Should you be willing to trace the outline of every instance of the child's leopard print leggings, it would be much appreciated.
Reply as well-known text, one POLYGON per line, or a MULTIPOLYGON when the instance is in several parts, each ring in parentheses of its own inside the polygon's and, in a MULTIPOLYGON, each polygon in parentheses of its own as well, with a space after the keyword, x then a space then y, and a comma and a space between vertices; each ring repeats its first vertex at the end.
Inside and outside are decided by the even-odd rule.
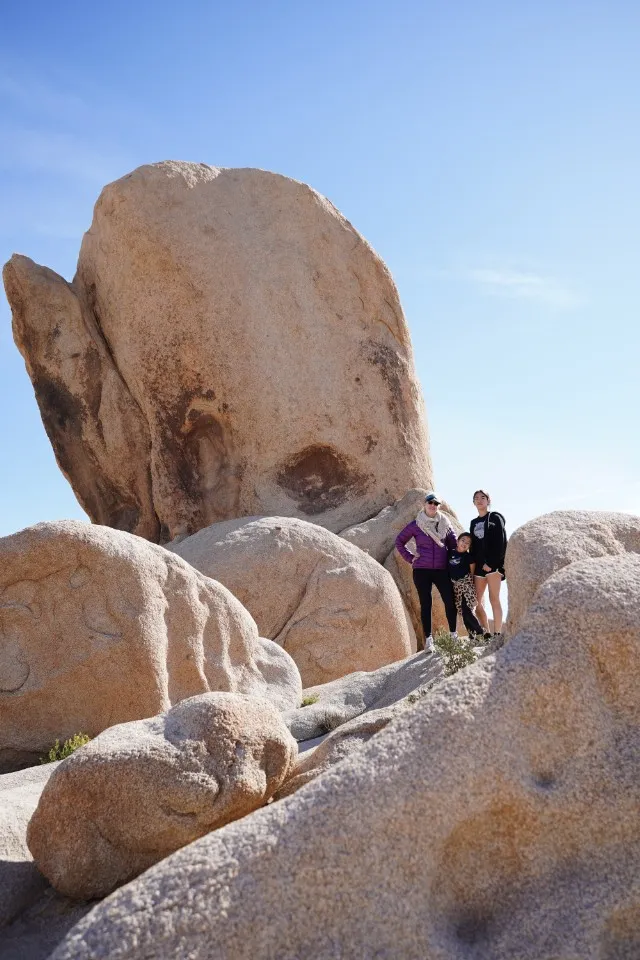
POLYGON ((452 581, 457 611, 461 613, 463 600, 465 600, 470 610, 474 612, 478 603, 473 581, 471 576, 468 575, 461 579, 452 581))

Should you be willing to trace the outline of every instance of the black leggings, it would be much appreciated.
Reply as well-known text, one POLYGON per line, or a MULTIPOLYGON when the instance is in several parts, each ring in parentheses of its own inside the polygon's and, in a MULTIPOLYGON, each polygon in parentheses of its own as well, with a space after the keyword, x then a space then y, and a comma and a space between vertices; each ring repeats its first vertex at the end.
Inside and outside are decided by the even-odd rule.
POLYGON ((457 613, 451 581, 447 570, 440 570, 413 568, 413 578, 420 601, 421 609, 421 619, 424 632, 426 638, 432 634, 431 622, 432 604, 432 587, 435 585, 443 601, 449 628, 452 633, 456 630, 457 613))
POLYGON ((484 630, 474 613, 470 608, 466 600, 462 598, 461 607, 461 614, 469 636, 484 636, 484 630))

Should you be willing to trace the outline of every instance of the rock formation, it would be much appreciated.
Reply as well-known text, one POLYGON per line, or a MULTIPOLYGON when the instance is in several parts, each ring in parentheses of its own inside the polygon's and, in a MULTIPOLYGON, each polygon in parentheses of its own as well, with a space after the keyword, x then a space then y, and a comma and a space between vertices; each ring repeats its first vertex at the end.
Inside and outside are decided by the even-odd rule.
POLYGON ((136 960, 188 956, 193 960, 359 956, 501 960, 556 960, 559 956, 593 960, 636 957, 640 948, 640 782, 637 751, 640 725, 640 557, 628 555, 576 562, 550 577, 540 588, 517 636, 504 649, 442 683, 411 709, 403 711, 360 750, 289 797, 189 846, 113 895, 78 924, 53 955, 53 960, 136 960))
POLYGON ((163 716, 113 726, 63 762, 48 781, 28 828, 27 841, 37 866, 59 892, 80 899, 99 898, 189 842, 264 805, 283 782, 297 755, 297 745, 276 709, 267 700, 231 693, 212 693, 184 700, 163 716))
POLYGON ((287 711, 282 715, 289 729, 299 743, 316 738, 347 723, 355 717, 397 704, 411 694, 431 688, 444 677, 443 661, 438 653, 426 654, 422 652, 401 661, 393 663, 373 671, 353 673, 328 683, 308 688, 303 692, 308 705, 287 711))
POLYGON ((291 655, 299 668, 304 686, 326 682, 358 670, 373 670, 387 663, 406 657, 411 651, 410 626, 398 591, 391 577, 382 566, 361 550, 319 526, 292 517, 241 518, 210 526, 188 538, 167 546, 201 572, 225 585, 254 617, 261 635, 272 639, 291 655))
POLYGON ((54 743, 80 732, 95 735, 113 724, 155 715, 187 697, 215 689, 269 697, 280 709, 299 705, 302 690, 299 674, 290 656, 270 640, 259 638, 254 620, 225 587, 200 574, 180 558, 131 534, 74 521, 41 524, 0 540, 0 769, 39 759, 54 743))
POLYGON ((360 523, 340 531, 340 536, 369 554, 382 564, 392 551, 393 553, 396 537, 405 526, 413 520, 424 505, 427 490, 415 489, 407 492, 402 498, 385 507, 377 514, 360 523))
POLYGON ((539 586, 557 571, 575 561, 592 557, 618 556, 627 552, 640 553, 640 518, 623 513, 592 511, 558 511, 532 519, 516 530, 509 539, 506 560, 506 566, 509 589, 509 605, 506 631, 510 636, 517 632, 539 586))
POLYGON ((33 382, 44 424, 62 469, 91 519, 162 543, 227 518, 260 514, 299 516, 338 530, 371 516, 409 490, 432 482, 423 404, 414 369, 410 338, 394 283, 382 260, 328 201, 306 185, 272 173, 247 169, 220 169, 196 163, 167 162, 141 167, 103 189, 82 246, 73 284, 24 257, 15 255, 5 268, 5 285, 13 313, 14 335, 33 382))
POLYGON ((348 760, 389 723, 405 705, 404 704, 365 712, 348 721, 326 736, 320 742, 301 754, 295 766, 288 777, 275 794, 274 799, 279 800, 290 795, 337 764, 348 760))

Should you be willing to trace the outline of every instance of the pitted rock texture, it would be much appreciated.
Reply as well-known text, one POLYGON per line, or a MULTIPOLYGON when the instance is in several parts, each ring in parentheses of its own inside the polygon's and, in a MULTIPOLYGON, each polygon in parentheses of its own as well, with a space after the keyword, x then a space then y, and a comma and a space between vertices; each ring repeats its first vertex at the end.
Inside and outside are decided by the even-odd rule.
POLYGON ((186 539, 167 546, 198 570, 224 584, 242 603, 255 619, 261 634, 273 640, 290 654, 299 668, 304 686, 323 683, 358 670, 372 670, 405 657, 412 651, 410 629, 400 595, 391 577, 382 566, 361 550, 316 524, 285 517, 240 518, 211 526, 186 539))
POLYGON ((184 700, 165 715, 112 727, 63 762, 48 781, 27 830, 28 846, 40 871, 60 893, 83 900, 101 897, 191 841, 264 805, 283 782, 297 757, 297 745, 274 706, 264 699, 229 693, 212 693, 184 700))
POLYGON ((539 590, 518 635, 498 653, 444 681, 412 709, 405 710, 350 758, 283 800, 184 849, 116 893, 80 922, 53 955, 53 960, 136 960, 187 956, 194 960, 316 957, 444 958, 455 960, 556 960, 559 956, 595 960, 636 956, 640 905, 640 777, 638 748, 640 732, 640 557, 629 555, 576 562, 552 576, 539 590))
POLYGON ((367 518, 415 487, 432 483, 424 406, 415 372, 408 330, 393 280, 381 259, 330 202, 306 185, 270 172, 171 161, 141 167, 103 189, 84 239, 73 284, 19 255, 5 265, 5 285, 13 313, 14 336, 34 385, 43 420, 60 465, 90 518, 162 542, 229 518, 259 514, 309 517, 335 531, 367 518))
POLYGON ((505 563, 509 588, 509 606, 506 633, 512 635, 516 633, 540 585, 556 572, 572 562, 593 557, 617 556, 629 552, 640 554, 640 517, 622 513, 593 511, 558 511, 540 516, 518 528, 509 540, 505 563))
POLYGON ((282 709, 299 705, 302 686, 298 670, 288 654, 269 640, 260 638, 253 618, 224 586, 205 577, 174 554, 128 533, 75 521, 42 523, 0 541, 0 770, 36 762, 55 742, 82 732, 93 736, 116 723, 152 716, 195 694, 218 690, 266 696, 282 709))

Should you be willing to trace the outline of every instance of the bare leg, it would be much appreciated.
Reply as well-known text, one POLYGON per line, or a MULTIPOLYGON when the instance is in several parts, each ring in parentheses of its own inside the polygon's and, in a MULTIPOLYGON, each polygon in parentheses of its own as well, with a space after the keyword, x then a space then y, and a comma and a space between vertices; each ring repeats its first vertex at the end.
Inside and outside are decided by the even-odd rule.
POLYGON ((493 613, 494 625, 494 631, 501 634, 503 619, 503 612, 500 599, 500 589, 502 581, 502 577, 500 573, 496 572, 495 573, 487 574, 486 579, 488 581, 489 597, 490 602, 493 613))
POLYGON ((474 581, 475 588, 478 604, 475 613, 482 626, 485 633, 489 631, 489 624, 483 600, 487 585, 487 578, 475 576, 474 581))

